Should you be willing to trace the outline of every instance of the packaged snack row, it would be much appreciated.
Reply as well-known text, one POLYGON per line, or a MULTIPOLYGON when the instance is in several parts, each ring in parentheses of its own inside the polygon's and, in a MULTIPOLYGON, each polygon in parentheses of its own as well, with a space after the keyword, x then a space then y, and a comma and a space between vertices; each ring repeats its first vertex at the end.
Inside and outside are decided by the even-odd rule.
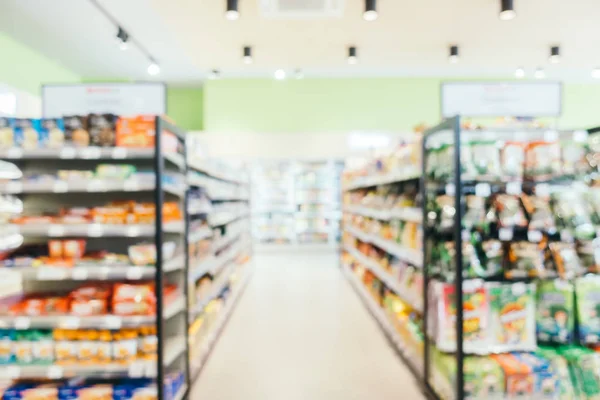
MULTIPOLYGON (((52 215, 29 215, 12 218, 10 223, 19 224, 49 224, 53 223, 72 224, 87 224, 91 223, 106 224, 151 224, 155 222, 155 203, 142 203, 134 201, 113 201, 104 206, 87 208, 83 207, 63 208, 58 214, 52 215)), ((162 210, 164 222, 172 222, 182 220, 182 212, 178 202, 164 202, 162 210)))
MULTIPOLYGON (((461 172, 463 180, 482 180, 499 181, 522 180, 542 181, 565 177, 579 177, 591 172, 594 166, 589 163, 588 156, 590 150, 586 139, 580 141, 569 139, 568 140, 507 142, 499 140, 480 140, 461 143, 461 172)), ((453 144, 443 144, 436 148, 430 149, 428 154, 427 173, 432 179, 441 180, 446 180, 453 176, 453 161, 455 148, 453 144)))
MULTIPOLYGON (((88 284, 64 294, 29 294, 0 299, 0 310, 4 315, 15 316, 69 315, 82 317, 86 316, 111 315, 127 316, 138 315, 154 315, 156 311, 156 296, 153 282, 141 283, 119 283, 109 284, 100 282, 95 284, 88 284)), ((176 285, 166 285, 164 289, 165 304, 171 302, 180 294, 176 285)))
POLYGON ((381 210, 385 211, 399 209, 416 206, 416 197, 419 189, 417 184, 411 183, 407 183, 401 187, 397 185, 378 186, 374 188, 350 191, 344 192, 343 197, 343 201, 344 205, 365 207, 376 210, 381 210))
POLYGON ((99 364, 116 363, 129 364, 136 360, 156 360, 157 347, 156 326, 114 330, 85 329, 77 330, 56 329, 0 330, 0 363, 25 365, 40 364, 44 365, 51 364, 63 365, 82 364, 99 364))
POLYGON ((376 219, 358 215, 345 214, 343 217, 343 222, 345 226, 350 226, 355 228, 366 234, 394 243, 413 250, 421 250, 422 242, 422 227, 420 223, 395 219, 389 221, 376 219))
POLYGON ((112 114, 90 114, 88 115, 76 115, 59 118, 30 119, 20 118, 0 118, 0 148, 21 147, 25 149, 46 148, 60 148, 64 146, 83 147, 91 146, 108 147, 128 147, 141 148, 154 146, 155 132, 155 116, 122 117, 112 114))
MULTIPOLYGON (((105 251, 96 251, 86 252, 87 241, 82 239, 48 240, 47 245, 39 244, 26 245, 7 253, 4 260, 0 259, 0 267, 9 268, 34 267, 46 266, 70 268, 98 266, 127 266, 131 265, 140 266, 152 266, 156 264, 156 246, 152 243, 140 243, 128 246, 128 254, 118 254, 105 251)), ((168 260, 174 255, 176 248, 175 242, 164 242, 163 247, 163 257, 168 260)))

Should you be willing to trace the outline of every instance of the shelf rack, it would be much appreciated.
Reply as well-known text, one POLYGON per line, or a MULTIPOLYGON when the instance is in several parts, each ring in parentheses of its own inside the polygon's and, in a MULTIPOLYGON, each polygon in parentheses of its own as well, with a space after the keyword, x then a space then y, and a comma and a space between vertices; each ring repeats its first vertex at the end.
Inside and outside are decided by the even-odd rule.
POLYGON ((135 361, 130 364, 88 365, 2 365, 0 375, 12 378, 42 378, 57 379, 74 376, 99 377, 151 377, 156 379, 158 398, 165 399, 163 383, 167 371, 175 370, 184 372, 187 383, 177 396, 184 399, 189 382, 189 371, 184 356, 188 353, 186 337, 187 294, 186 281, 187 259, 184 252, 186 229, 184 222, 163 222, 163 205, 167 196, 180 204, 184 203, 186 188, 183 177, 186 171, 185 132, 161 117, 155 117, 155 142, 153 148, 108 148, 92 147, 78 148, 65 146, 59 149, 34 149, 12 148, 0 150, 0 159, 9 160, 28 173, 63 168, 88 168, 99 163, 126 163, 152 170, 142 179, 129 179, 121 181, 100 179, 69 181, 58 179, 40 181, 14 180, 1 187, 0 193, 17 195, 22 198, 25 212, 45 211, 62 206, 85 206, 108 199, 128 199, 151 200, 156 210, 154 224, 111 225, 94 223, 84 224, 59 224, 11 225, 7 226, 24 237, 27 243, 34 243, 47 238, 87 238, 98 249, 124 249, 123 244, 130 244, 136 237, 151 240, 156 249, 156 265, 142 267, 130 265, 79 266, 63 268, 50 265, 2 270, 2 274, 19 275, 25 291, 53 288, 70 288, 87 281, 154 280, 157 316, 125 316, 111 315, 83 317, 68 315, 0 317, 0 326, 19 330, 33 328, 52 328, 75 329, 85 328, 110 329, 155 325, 157 334, 157 361, 135 361), (182 291, 167 303, 163 288, 167 281, 177 284, 182 291), (167 260, 163 255, 163 245, 168 239, 175 242, 179 253, 167 260), (165 183, 165 175, 175 177, 175 183, 165 183))

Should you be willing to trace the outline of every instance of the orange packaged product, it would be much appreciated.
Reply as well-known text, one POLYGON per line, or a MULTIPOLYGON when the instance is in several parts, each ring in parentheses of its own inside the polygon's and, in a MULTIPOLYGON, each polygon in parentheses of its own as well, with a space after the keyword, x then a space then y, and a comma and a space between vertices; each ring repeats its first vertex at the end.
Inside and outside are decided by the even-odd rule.
POLYGON ((113 357, 115 361, 122 363, 129 363, 135 360, 138 354, 138 334, 137 330, 129 329, 125 329, 114 334, 113 349, 113 357))
POLYGON ((129 212, 133 211, 134 208, 137 203, 135 201, 131 200, 123 200, 121 201, 113 201, 108 204, 108 207, 112 207, 119 208, 123 209, 129 212))
POLYGON ((92 211, 93 218, 93 222, 103 224, 127 224, 127 210, 122 208, 114 207, 95 207, 92 211))
POLYGON ((155 116, 146 115, 146 116, 141 115, 134 117, 119 117, 116 126, 116 147, 131 147, 140 148, 153 147, 155 143, 155 116))
POLYGON ((97 361, 101 363, 109 363, 112 358, 112 344, 113 336, 110 331, 104 330, 99 332, 98 338, 97 361))
POLYGON ((108 301, 105 299, 85 299, 81 298, 72 300, 70 309, 70 313, 77 316, 85 316, 102 315, 108 313, 108 301))
POLYGON ((86 330, 82 331, 78 331, 78 335, 77 357, 80 362, 84 363, 88 363, 95 362, 97 358, 98 343, 98 337, 99 335, 98 331, 92 330, 86 330))
POLYGON ((55 329, 53 332, 53 337, 55 344, 54 348, 55 352, 55 359, 57 364, 67 364, 75 362, 77 358, 77 352, 75 338, 75 331, 71 331, 59 329, 55 329))
POLYGON ((11 223, 18 224, 49 224, 55 222, 55 217, 51 216, 22 216, 20 217, 16 217, 11 219, 11 223))
POLYGON ((156 297, 155 296, 153 284, 133 284, 119 283, 115 285, 112 304, 113 313, 117 315, 151 315, 155 314, 156 297))
POLYGON ((135 223, 144 224, 149 224, 154 223, 155 219, 155 208, 154 204, 150 203, 139 203, 134 206, 133 211, 133 218, 135 221, 135 223))
POLYGON ((180 220, 182 219, 182 215, 181 211, 177 202, 165 202, 163 205, 163 220, 166 221, 175 221, 180 220))

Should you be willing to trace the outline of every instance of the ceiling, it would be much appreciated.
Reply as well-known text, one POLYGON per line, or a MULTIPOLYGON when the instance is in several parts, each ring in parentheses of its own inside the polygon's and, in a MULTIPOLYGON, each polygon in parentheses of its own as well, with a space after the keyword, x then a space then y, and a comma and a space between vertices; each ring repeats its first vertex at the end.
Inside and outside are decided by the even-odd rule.
MULTIPOLYGON (((535 67, 544 67, 548 78, 581 81, 591 80, 590 70, 600 65, 600 0, 514 0, 518 17, 510 22, 498 20, 499 0, 378 0, 379 19, 371 23, 362 20, 363 0, 345 0, 342 17, 314 18, 290 18, 264 17, 259 7, 259 0, 240 0, 240 20, 228 21, 223 17, 226 0, 98 0, 159 62, 162 70, 158 79, 176 83, 200 82, 211 69, 220 69, 224 77, 270 77, 275 69, 282 68, 290 71, 300 67, 308 77, 426 76, 512 77, 516 67, 524 66, 530 78, 535 67), (549 46, 561 45, 562 62, 556 66, 548 63, 549 46), (447 58, 449 44, 459 44, 461 58, 458 64, 449 64, 447 58), (348 45, 357 45, 359 58, 358 65, 348 65, 346 61, 348 45), (243 45, 253 46, 254 63, 246 66, 241 59, 243 45)), ((116 28, 86 0, 2 0, 0 7, 0 27, 10 35, 45 54, 83 76, 108 78, 147 79, 147 59, 136 49, 120 51, 115 42, 116 28)))

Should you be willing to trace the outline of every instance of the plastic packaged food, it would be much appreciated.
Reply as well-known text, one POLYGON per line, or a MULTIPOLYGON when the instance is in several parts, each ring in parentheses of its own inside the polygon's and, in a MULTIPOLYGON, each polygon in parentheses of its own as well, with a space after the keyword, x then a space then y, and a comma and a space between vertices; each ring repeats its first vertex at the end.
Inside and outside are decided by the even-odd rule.
POLYGON ((493 359, 486 357, 469 356, 464 358, 464 373, 465 399, 476 399, 499 400, 504 400, 505 385, 504 372, 498 363, 493 359))
POLYGON ((55 329, 53 332, 53 337, 55 345, 54 348, 54 353, 55 359, 58 364, 67 364, 75 362, 77 358, 77 350, 76 345, 74 339, 74 331, 70 331, 59 329, 55 329))
POLYGON ((90 114, 88 117, 88 125, 91 145, 95 146, 110 147, 115 146, 116 138, 115 130, 116 126, 117 116, 113 114, 90 114))
POLYGON ((156 298, 155 297, 154 288, 152 284, 131 284, 120 283, 115 284, 112 303, 113 312, 117 315, 151 315, 155 313, 156 298))
POLYGON ((113 358, 116 362, 125 363, 129 363, 136 359, 138 352, 138 338, 137 331, 133 329, 126 329, 114 334, 113 339, 113 358))
POLYGON ((556 216, 557 224, 560 229, 566 229, 572 232, 577 239, 584 240, 594 239, 596 232, 591 217, 591 206, 586 202, 582 193, 576 190, 562 190, 553 194, 554 206, 554 213, 556 216))
POLYGON ((561 148, 562 170, 565 175, 577 177, 584 174, 590 170, 590 164, 588 163, 586 158, 587 150, 585 143, 569 140, 570 141, 565 140, 560 142, 561 148))
POLYGON ((545 252, 545 242, 535 243, 520 241, 518 242, 511 242, 509 246, 508 263, 505 273, 506 279, 520 279, 529 277, 544 276, 550 276, 554 273, 546 269, 545 263, 546 259, 545 252))
POLYGON ((120 147, 136 147, 138 148, 153 147, 155 139, 155 116, 137 116, 135 117, 120 117, 117 122, 116 129, 116 145, 120 147))
POLYGON ((570 243, 553 242, 549 246, 553 260, 559 275, 565 279, 571 279, 577 276, 579 276, 586 272, 577 254, 574 244, 570 243))
POLYGON ((520 179, 523 177, 523 173, 525 160, 525 151, 523 143, 517 142, 507 142, 501 150, 502 170, 503 176, 504 176, 510 179, 520 179))
POLYGON ((521 199, 525 209, 529 216, 529 230, 539 230, 539 231, 552 233, 556 232, 556 226, 554 216, 550 207, 550 198, 548 197, 522 195, 521 199))
POLYGON ((16 118, 13 126, 15 142, 17 146, 27 149, 33 149, 41 147, 41 136, 40 134, 41 128, 39 119, 34 119, 16 118))
POLYGON ((583 345, 600 343, 600 276, 591 276, 580 277, 575 280, 576 307, 578 320, 578 327, 579 339, 583 345))
POLYGON ((0 117, 0 148, 7 148, 16 146, 16 143, 14 135, 14 118, 0 117))
POLYGON ((57 175, 60 180, 69 181, 91 180, 94 176, 92 171, 84 170, 58 170, 57 175))
POLYGON ((577 244, 577 253, 584 269, 588 272, 592 273, 596 273, 600 272, 600 239, 596 239, 592 240, 578 241, 577 244))
POLYGON ((136 167, 132 165, 126 164, 101 164, 96 167, 95 177, 103 179, 109 179, 124 180, 132 176, 136 171, 136 167))
POLYGON ((520 398, 527 399, 533 398, 535 390, 535 379, 533 374, 531 368, 524 363, 520 361, 512 354, 500 354, 490 356, 502 367, 505 378, 506 398, 511 399, 516 399, 520 398))
MULTIPOLYGON (((141 244, 129 246, 128 251, 129 258, 134 265, 142 266, 143 265, 154 265, 156 262, 156 248, 154 244, 147 243, 149 244, 141 244)), ((170 259, 173 255, 175 250, 176 244, 173 242, 167 242, 163 244, 163 259, 170 259)))
POLYGON ((482 178, 491 180, 499 178, 501 174, 500 161, 500 156, 496 141, 482 141, 478 142, 472 142, 470 147, 471 149, 471 159, 469 164, 472 168, 472 171, 467 171, 468 175, 474 178, 482 178))
POLYGON ((44 138, 44 143, 45 147, 52 148, 61 148, 64 144, 65 139, 64 126, 63 120, 60 118, 45 118, 41 120, 41 137, 44 138))
POLYGON ((527 226, 527 220, 524 213, 519 199, 517 196, 500 194, 495 197, 494 202, 494 206, 497 212, 498 224, 502 227, 523 227, 527 226))
POLYGON ((0 332, 0 364, 8 364, 14 362, 13 351, 13 343, 15 339, 15 331, 8 329, 2 329, 0 332))
POLYGON ((538 142, 531 142, 526 146, 525 159, 525 170, 524 172, 527 178, 538 181, 541 180, 547 180, 560 175, 561 173, 561 149, 558 143, 554 142, 547 142, 542 141, 538 142))
POLYGON ((538 282, 537 305, 537 337, 539 341, 546 343, 557 343, 561 344, 570 343, 573 337, 575 329, 574 290, 573 286, 570 282, 554 279, 556 280, 543 280, 538 282))
POLYGON ((90 145, 90 135, 88 131, 87 122, 87 116, 64 116, 63 119, 65 131, 65 140, 67 145, 79 147, 86 147, 90 145))

